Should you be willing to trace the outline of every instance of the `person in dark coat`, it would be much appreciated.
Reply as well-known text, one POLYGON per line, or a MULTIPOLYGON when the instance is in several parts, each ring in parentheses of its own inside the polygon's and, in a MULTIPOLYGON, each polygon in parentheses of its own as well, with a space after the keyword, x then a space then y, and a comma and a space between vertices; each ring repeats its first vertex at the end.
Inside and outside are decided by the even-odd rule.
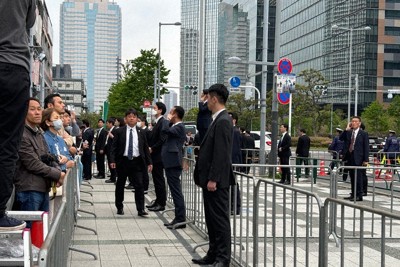
POLYGON ((333 159, 333 160, 330 164, 330 169, 333 170, 335 166, 339 168, 337 160, 342 159, 343 157, 343 149, 344 143, 339 138, 340 134, 344 131, 340 128, 336 128, 336 135, 333 140, 331 144, 329 145, 328 150, 332 151, 333 159))
POLYGON ((290 172, 290 168, 288 167, 282 167, 285 165, 289 165, 289 161, 291 154, 291 137, 288 132, 287 134, 288 125, 283 123, 280 127, 280 131, 282 134, 280 141, 279 139, 278 148, 278 156, 280 160, 281 169, 282 173, 281 180, 278 182, 280 183, 289 185, 291 181, 290 172))
POLYGON ((94 136, 94 130, 90 127, 90 123, 87 119, 82 120, 82 121, 84 128, 82 131, 82 143, 83 141, 82 147, 83 151, 81 160, 83 165, 83 179, 86 180, 90 180, 92 177, 92 151, 94 136))
POLYGON ((232 121, 225 108, 225 104, 228 98, 229 93, 226 87, 222 84, 214 84, 209 89, 208 108, 211 109, 213 121, 200 146, 199 154, 194 173, 195 184, 202 188, 204 203, 205 218, 209 239, 209 247, 205 257, 191 259, 196 264, 204 265, 211 264, 220 267, 228 267, 230 263, 231 253, 231 233, 229 203, 229 187, 236 184, 232 166, 231 158, 232 146, 232 137, 233 128, 232 121))
MULTIPOLYGON (((255 149, 255 141, 253 137, 251 136, 249 131, 245 130, 245 128, 241 127, 242 139, 242 160, 244 164, 252 164, 252 161, 253 153, 255 149)), ((250 167, 244 167, 242 171, 248 174, 250 170, 250 167)))
MULTIPOLYGON (((310 143, 311 143, 310 139, 306 134, 306 130, 302 128, 303 129, 299 129, 299 134, 300 134, 297 145, 296 150, 296 165, 300 165, 304 163, 305 166, 309 166, 309 161, 308 156, 309 158, 310 143)), ((301 168, 296 168, 296 176, 298 179, 301 175, 301 168)), ((309 175, 309 168, 305 168, 305 174, 307 178, 309 175)))
POLYGON ((104 122, 103 118, 98 120, 98 125, 99 129, 97 131, 95 142, 96 163, 98 172, 95 176, 95 178, 100 179, 105 179, 105 145, 108 132, 103 128, 104 126, 104 122))
POLYGON ((201 96, 201 101, 199 101, 198 105, 199 111, 197 117, 197 122, 196 124, 199 135, 199 142, 200 144, 206 133, 211 122, 211 112, 208 108, 208 89, 204 89, 201 96))
POLYGON ((394 160, 399 154, 399 150, 400 146, 399 141, 394 130, 389 130, 389 135, 385 143, 384 150, 382 151, 386 152, 387 158, 387 159, 394 160))
POLYGON ((112 169, 110 166, 111 162, 110 161, 111 154, 111 149, 113 141, 113 140, 117 127, 115 127, 115 118, 111 117, 106 122, 106 126, 108 130, 105 143, 105 151, 110 172, 110 179, 106 180, 105 183, 115 183, 116 181, 117 175, 116 168, 112 169))

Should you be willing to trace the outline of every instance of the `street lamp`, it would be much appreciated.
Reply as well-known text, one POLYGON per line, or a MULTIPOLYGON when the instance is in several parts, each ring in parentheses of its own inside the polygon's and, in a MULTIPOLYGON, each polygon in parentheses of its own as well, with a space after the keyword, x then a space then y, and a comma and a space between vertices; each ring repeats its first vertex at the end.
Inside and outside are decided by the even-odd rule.
MULTIPOLYGON (((260 122, 260 158, 259 160, 260 164, 265 164, 265 139, 266 117, 266 86, 262 86, 261 89, 261 93, 260 102, 261 108, 260 117, 261 115, 260 122)), ((254 61, 243 61, 238 57, 234 57, 227 58, 227 62, 234 63, 244 64, 249 65, 260 65, 275 66, 274 62, 254 61)), ((266 83, 266 79, 264 79, 265 84, 266 83)), ((260 73, 260 74, 264 73, 264 71, 260 73)))
POLYGON ((43 52, 42 52, 38 55, 37 59, 40 61, 41 71, 41 77, 40 100, 41 105, 44 106, 45 90, 44 72, 44 62, 46 59, 46 54, 43 52))
POLYGON ((335 24, 330 27, 333 29, 339 29, 347 31, 349 31, 349 79, 348 84, 349 82, 348 89, 348 121, 350 121, 351 98, 352 76, 352 45, 353 31, 367 31, 372 29, 368 26, 360 28, 357 28, 355 29, 351 27, 349 28, 343 27, 339 27, 339 26, 335 24))
POLYGON ((160 21, 159 26, 159 48, 158 50, 159 54, 158 63, 158 67, 157 74, 158 72, 157 81, 158 89, 157 96, 155 93, 154 98, 155 100, 157 97, 157 101, 160 101, 160 96, 161 90, 160 86, 161 80, 160 81, 161 75, 160 76, 161 69, 161 65, 160 67, 161 61, 161 26, 165 25, 176 26, 180 26, 181 24, 181 22, 169 23, 161 23, 160 21))

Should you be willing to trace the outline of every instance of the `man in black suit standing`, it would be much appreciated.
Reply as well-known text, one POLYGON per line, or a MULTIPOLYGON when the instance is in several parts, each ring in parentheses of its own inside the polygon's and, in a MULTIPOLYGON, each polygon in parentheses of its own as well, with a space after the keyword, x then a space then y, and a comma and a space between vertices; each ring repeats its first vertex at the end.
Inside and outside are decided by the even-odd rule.
POLYGON ((175 224, 184 222, 186 217, 186 212, 180 177, 182 173, 183 147, 186 139, 185 128, 184 124, 182 122, 184 115, 184 109, 179 106, 174 106, 169 113, 167 118, 169 121, 169 127, 164 128, 163 132, 168 136, 162 148, 162 154, 163 166, 164 166, 168 184, 173 200, 175 208, 175 217, 172 222, 164 224, 170 229, 176 229, 185 228, 186 224, 176 225, 175 224))
MULTIPOLYGON (((301 165, 303 162, 305 166, 309 166, 309 161, 308 156, 309 158, 310 143, 311 143, 310 139, 306 134, 306 130, 302 128, 299 131, 300 136, 299 136, 296 149, 296 157, 297 155, 296 161, 296 165, 301 165)), ((296 177, 300 179, 301 173, 301 168, 296 168, 296 177)), ((309 168, 305 167, 305 174, 307 178, 309 175, 309 168)))
POLYGON ((115 132, 110 155, 110 166, 112 169, 116 168, 118 175, 115 192, 115 204, 117 208, 117 214, 122 215, 124 214, 123 205, 125 184, 128 176, 134 184, 135 190, 135 199, 136 207, 139 216, 144 216, 148 215, 144 208, 144 195, 143 180, 144 172, 152 170, 152 164, 149 149, 144 131, 136 125, 138 117, 137 111, 134 109, 129 109, 125 114, 125 119, 126 125, 117 129, 115 132))
POLYGON ((82 121, 84 128, 82 132, 82 146, 83 152, 81 160, 83 165, 83 179, 86 180, 90 180, 92 177, 92 148, 94 137, 94 130, 90 127, 90 123, 87 119, 82 120, 82 121))
POLYGON ((152 130, 148 141, 152 160, 153 164, 153 169, 152 174, 154 186, 155 188, 156 198, 151 205, 145 206, 151 211, 161 211, 165 210, 166 201, 167 197, 166 192, 166 187, 164 175, 164 170, 161 153, 162 146, 166 139, 166 135, 162 132, 164 128, 168 127, 168 123, 163 116, 166 112, 166 107, 164 103, 160 102, 156 102, 153 108, 156 114, 155 125, 152 130))
POLYGON ((105 177, 105 145, 108 132, 103 128, 104 126, 104 122, 103 118, 98 120, 98 125, 99 129, 97 130, 95 146, 96 159, 96 163, 98 172, 96 176, 95 177, 99 179, 104 179, 105 177))
MULTIPOLYGON (((347 166, 367 166, 369 159, 369 140, 368 133, 360 128, 361 124, 361 117, 355 115, 347 126, 345 131, 340 135, 340 140, 344 140, 344 146, 343 150, 344 156, 344 160, 348 162, 347 166)), ((361 170, 350 169, 349 173, 351 181, 351 191, 350 196, 345 198, 352 201, 363 201, 363 171, 361 170), (356 189, 355 187, 355 178, 357 182, 356 189)))
POLYGON ((211 117, 211 112, 208 108, 208 93, 209 93, 208 89, 204 89, 202 94, 201 96, 201 100, 198 104, 199 110, 197 117, 197 121, 196 124, 199 135, 199 142, 201 143, 205 135, 212 120, 211 117))
POLYGON ((278 156, 280 160, 281 169, 282 173, 281 180, 278 182, 287 185, 291 183, 290 171, 290 167, 283 167, 283 165, 289 165, 289 159, 291 155, 291 136, 287 132, 288 128, 288 124, 282 124, 280 127, 280 131, 282 134, 281 138, 278 144, 278 156))
POLYGON ((213 120, 201 144, 194 174, 195 183, 202 188, 203 193, 205 217, 209 238, 209 249, 205 257, 198 259, 191 259, 194 263, 202 265, 212 264, 219 267, 225 266, 229 266, 231 254, 231 235, 229 203, 229 187, 236 184, 235 178, 233 172, 231 159, 233 128, 232 121, 225 108, 225 104, 228 98, 229 93, 226 87, 222 84, 214 84, 209 89, 208 107, 211 111, 213 120))
POLYGON ((115 122, 115 118, 109 118, 106 122, 106 126, 108 130, 105 143, 105 151, 110 172, 110 179, 106 180, 105 183, 115 183, 116 181, 117 173, 115 167, 113 170, 110 166, 111 162, 110 161, 111 153, 111 149, 115 132, 117 128, 114 126, 115 122))

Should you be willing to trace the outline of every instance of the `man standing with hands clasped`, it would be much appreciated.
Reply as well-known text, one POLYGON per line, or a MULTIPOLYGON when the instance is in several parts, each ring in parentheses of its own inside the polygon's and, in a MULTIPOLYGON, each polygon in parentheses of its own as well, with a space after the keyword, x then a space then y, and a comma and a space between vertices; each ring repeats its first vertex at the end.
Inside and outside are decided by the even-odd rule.
POLYGON ((229 187, 236 184, 235 178, 233 172, 231 160, 233 128, 232 120, 225 109, 225 104, 228 98, 229 93, 226 87, 222 84, 214 84, 209 89, 208 107, 212 113, 212 122, 201 143, 198 158, 195 169, 194 174, 195 183, 202 188, 203 193, 205 217, 209 238, 209 248, 206 256, 199 259, 191 259, 196 264, 204 265, 211 264, 214 266, 222 267, 229 266, 231 254, 231 235, 229 201, 229 187))
MULTIPOLYGON (((346 166, 367 166, 369 159, 369 138, 367 132, 363 131, 360 127, 361 123, 361 117, 355 115, 347 126, 345 131, 340 135, 340 140, 344 140, 344 158, 347 162, 346 166)), ((362 170, 350 169, 349 173, 351 181, 351 191, 350 196, 345 198, 352 201, 363 201, 363 174, 362 170), (355 180, 357 184, 355 189, 355 180)))
POLYGON ((167 135, 167 139, 163 145, 161 154, 169 188, 172 196, 175 208, 175 217, 171 223, 164 224, 169 229, 178 229, 185 228, 187 224, 179 224, 185 221, 186 216, 186 212, 180 177, 182 173, 182 163, 183 159, 182 152, 184 143, 186 139, 185 131, 185 127, 182 122, 184 115, 184 109, 179 106, 174 106, 169 113, 167 117, 170 122, 170 126, 163 129, 162 131, 167 135))

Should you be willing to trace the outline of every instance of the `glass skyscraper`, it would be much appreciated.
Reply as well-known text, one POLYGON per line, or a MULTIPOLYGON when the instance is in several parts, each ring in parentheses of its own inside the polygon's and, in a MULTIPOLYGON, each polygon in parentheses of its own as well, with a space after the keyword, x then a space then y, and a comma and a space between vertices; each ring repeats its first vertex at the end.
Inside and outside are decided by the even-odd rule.
POLYGON ((120 8, 116 3, 105 0, 66 0, 61 4, 60 21, 60 64, 71 64, 73 78, 83 79, 87 87, 87 102, 89 111, 99 111, 107 97, 111 84, 117 81, 117 76, 119 67, 119 60, 121 56, 121 12, 120 8))

